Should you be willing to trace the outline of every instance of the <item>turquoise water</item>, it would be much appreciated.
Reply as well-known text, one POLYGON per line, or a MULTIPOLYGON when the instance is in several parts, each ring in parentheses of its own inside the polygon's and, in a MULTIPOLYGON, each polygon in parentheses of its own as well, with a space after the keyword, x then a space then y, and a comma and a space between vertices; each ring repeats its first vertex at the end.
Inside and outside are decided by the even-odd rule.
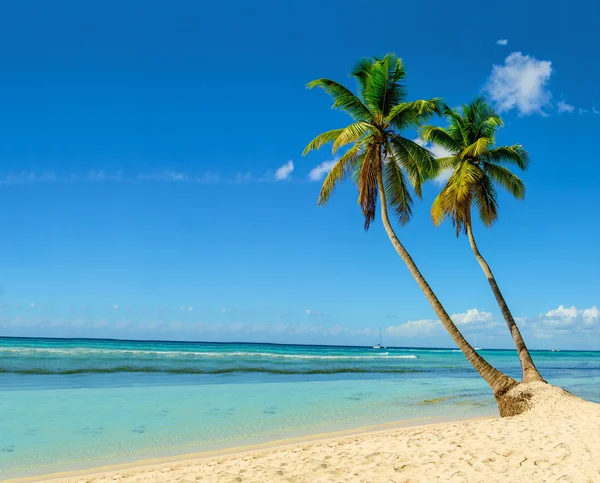
MULTIPOLYGON (((330 347, 257 344, 232 344, 0 338, 0 478, 37 474, 123 462, 140 459, 230 447, 290 437, 416 418, 469 417, 498 414, 490 390, 456 349, 438 349, 330 347)), ((534 352, 534 360, 548 381, 561 386, 582 397, 600 402, 600 352, 534 352)), ((485 350, 480 353, 495 366, 517 378, 520 372, 516 352, 485 350)))

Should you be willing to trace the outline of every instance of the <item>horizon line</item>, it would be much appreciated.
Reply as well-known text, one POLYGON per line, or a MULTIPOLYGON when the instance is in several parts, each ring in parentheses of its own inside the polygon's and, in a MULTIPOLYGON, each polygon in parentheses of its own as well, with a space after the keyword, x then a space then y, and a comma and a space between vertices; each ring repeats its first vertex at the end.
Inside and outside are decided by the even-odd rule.
MULTIPOLYGON (((0 335, 0 339, 25 339, 30 340, 34 339, 43 340, 70 341, 99 341, 122 342, 147 342, 168 343, 191 344, 217 344, 221 345, 234 344, 263 345, 286 346, 325 347, 368 348, 372 348, 372 346, 353 345, 343 344, 338 345, 334 344, 314 344, 292 343, 270 342, 224 341, 206 341, 196 340, 192 341, 174 340, 148 339, 127 339, 111 338, 89 337, 45 337, 23 336, 8 336, 0 335)), ((454 350, 461 352, 460 348, 456 347, 444 347, 386 346, 385 349, 410 349, 433 350, 454 350)), ((560 349, 561 352, 600 352, 600 349, 560 349)), ((516 349, 487 348, 482 348, 483 351, 489 350, 500 351, 512 351, 516 352, 516 349)), ((530 352, 549 352, 553 349, 529 349, 530 352)))

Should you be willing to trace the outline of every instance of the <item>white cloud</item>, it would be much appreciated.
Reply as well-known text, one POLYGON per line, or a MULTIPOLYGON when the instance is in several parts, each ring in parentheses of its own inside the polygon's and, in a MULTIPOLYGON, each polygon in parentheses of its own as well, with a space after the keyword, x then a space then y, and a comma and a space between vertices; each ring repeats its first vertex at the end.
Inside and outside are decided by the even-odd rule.
POLYGON ((559 319, 563 320, 574 319, 577 315, 578 312, 575 306, 571 306, 570 308, 565 307, 561 305, 556 309, 551 310, 546 312, 545 316, 551 319, 559 319))
POLYGON ((308 309, 304 312, 309 316, 322 316, 325 315, 321 312, 308 309))
POLYGON ((568 112, 572 112, 575 110, 575 106, 568 104, 562 100, 557 103, 557 108, 559 113, 568 112))
POLYGON ((480 311, 476 308, 467 310, 468 311, 464 313, 460 313, 451 315, 451 318, 457 326, 464 325, 471 325, 475 324, 486 325, 494 325, 494 320, 493 316, 490 312, 480 311))
POLYGON ((559 307, 540 315, 531 322, 528 322, 528 326, 532 327, 536 336, 544 339, 548 339, 558 336, 583 336, 595 334, 594 336, 600 336, 600 311, 596 305, 586 309, 579 309, 575 306, 567 307, 560 305, 559 307))
POLYGON ((288 180, 291 176, 292 173, 294 169, 294 164, 291 160, 286 163, 277 169, 275 173, 275 179, 278 181, 288 180))
POLYGON ((333 160, 331 161, 326 161, 320 164, 311 170, 309 174, 309 181, 320 181, 333 167, 336 164, 337 160, 333 160))
POLYGON ((584 309, 582 312, 582 318, 585 325, 591 325, 600 322, 600 310, 595 306, 588 309, 584 309))
POLYGON ((500 39, 496 41, 496 44, 499 45, 504 46, 508 44, 508 40, 506 39, 500 39))
POLYGON ((526 115, 537 114, 546 115, 542 108, 549 104, 552 95, 548 87, 549 80, 552 73, 551 61, 542 61, 528 55, 524 55, 520 52, 513 52, 505 60, 504 65, 494 65, 484 89, 489 95, 491 100, 496 104, 499 112, 517 109, 519 115, 526 115))
POLYGON ((442 326, 439 320, 425 319, 420 320, 411 321, 395 326, 390 326, 385 329, 385 333, 392 336, 409 337, 423 337, 429 334, 434 330, 442 326))
MULTIPOLYGON (((440 146, 424 141, 422 138, 418 137, 412 141, 427 149, 438 159, 447 157, 453 154, 444 148, 440 146)), ((438 185, 443 185, 447 182, 453 171, 453 168, 446 168, 440 172, 440 174, 432 181, 438 185)))

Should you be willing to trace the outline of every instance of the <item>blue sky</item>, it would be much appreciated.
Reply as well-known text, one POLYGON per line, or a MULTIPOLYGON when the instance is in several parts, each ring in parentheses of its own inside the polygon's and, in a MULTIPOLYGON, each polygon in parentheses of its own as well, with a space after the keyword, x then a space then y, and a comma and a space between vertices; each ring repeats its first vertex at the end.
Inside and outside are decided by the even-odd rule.
MULTIPOLYGON (((600 5, 591 1, 521 3, 432 2, 426 12, 418 2, 385 4, 386 14, 362 26, 364 2, 329 2, 327 6, 298 2, 127 2, 25 1, 6 6, 0 21, 0 203, 3 207, 0 247, 0 334, 9 335, 372 344, 380 326, 389 345, 444 346, 453 345, 378 224, 365 234, 352 183, 340 187, 326 208, 316 208, 321 170, 333 157, 325 150, 301 158, 302 149, 317 133, 349 123, 324 93, 303 88, 312 78, 329 77, 349 84, 348 70, 360 57, 395 52, 406 62, 409 99, 442 96, 449 105, 460 105, 484 91, 502 112, 506 125, 497 136, 500 144, 522 143, 531 154, 531 168, 523 176, 528 188, 526 200, 518 203, 502 193, 500 219, 491 230, 475 226, 480 248, 491 265, 531 347, 600 349, 600 287, 598 191, 600 165, 594 141, 600 131, 600 69, 595 61, 599 47, 600 5)), ((475 334, 483 347, 511 347, 508 334, 485 279, 464 238, 455 239, 451 225, 433 228, 427 210, 440 185, 430 182, 416 207, 413 221, 398 234, 447 309, 470 339, 475 334)))

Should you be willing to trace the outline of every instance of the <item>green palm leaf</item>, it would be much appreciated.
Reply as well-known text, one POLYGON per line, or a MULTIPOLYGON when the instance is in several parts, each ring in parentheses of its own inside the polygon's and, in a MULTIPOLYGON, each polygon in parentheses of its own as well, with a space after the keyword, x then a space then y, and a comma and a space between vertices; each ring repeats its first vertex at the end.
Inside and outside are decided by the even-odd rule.
POLYGON ((483 177, 477 187, 474 193, 474 203, 478 210, 481 221, 488 227, 497 219, 498 204, 497 201, 497 193, 489 177, 483 177))
POLYGON ((361 154, 362 145, 356 144, 341 157, 329 172, 324 181, 318 199, 318 205, 325 205, 328 201, 335 188, 337 183, 341 181, 351 174, 356 165, 356 163, 361 154))
POLYGON ((482 155, 482 159, 488 163, 501 164, 512 164, 517 166, 523 170, 527 170, 529 163, 529 155, 523 148, 521 145, 513 145, 511 146, 502 146, 491 149, 482 155))
POLYGON ((493 144, 493 140, 489 138, 484 137, 480 137, 471 144, 463 148, 460 154, 462 158, 470 157, 474 158, 482 155, 487 151, 489 146, 493 144))
POLYGON ((357 178, 359 194, 358 201, 362 211, 364 219, 364 227, 365 231, 369 229, 370 223, 374 220, 376 212, 377 195, 378 191, 377 180, 378 173, 381 168, 381 161, 379 157, 380 151, 377 145, 370 145, 365 151, 365 155, 362 160, 357 178))
POLYGON ((422 184, 427 180, 436 177, 439 173, 439 166, 433 154, 425 148, 412 141, 400 136, 394 136, 390 138, 389 143, 394 155, 400 164, 407 173, 417 196, 421 198, 422 184))
POLYGON ((357 120, 369 120, 372 118, 372 114, 359 98, 358 98, 349 90, 337 82, 327 79, 322 78, 313 81, 307 84, 308 88, 320 87, 333 98, 334 102, 332 108, 337 109, 339 108, 345 111, 352 117, 357 120))
POLYGON ((522 180, 508 169, 504 167, 491 164, 485 164, 484 169, 488 176, 494 181, 501 186, 518 199, 524 199, 525 195, 525 186, 522 180))
POLYGON ((413 202, 405 176, 400 163, 394 154, 394 150, 389 146, 387 146, 388 158, 383 164, 383 176, 387 205, 392 208, 400 224, 403 225, 408 222, 412 214, 412 206, 413 202))
POLYGON ((429 119, 436 114, 441 114, 441 97, 428 100, 421 100, 410 102, 404 102, 391 107, 388 114, 385 119, 386 123, 394 125, 398 129, 403 129, 410 126, 420 125, 425 121, 429 119))
POLYGON ((318 150, 324 145, 331 142, 335 141, 339 136, 346 128, 342 128, 325 132, 321 134, 316 137, 307 145, 302 154, 304 156, 309 152, 313 150, 318 150))
POLYGON ((357 141, 361 138, 368 134, 373 126, 367 122, 359 121, 348 126, 344 129, 342 131, 336 139, 332 147, 332 152, 336 153, 339 148, 349 143, 357 141))
POLYGON ((442 147, 451 153, 458 153, 461 149, 461 143, 459 138, 458 142, 449 132, 442 128, 434 126, 428 125, 420 128, 419 133, 422 139, 428 142, 431 142, 442 147))

